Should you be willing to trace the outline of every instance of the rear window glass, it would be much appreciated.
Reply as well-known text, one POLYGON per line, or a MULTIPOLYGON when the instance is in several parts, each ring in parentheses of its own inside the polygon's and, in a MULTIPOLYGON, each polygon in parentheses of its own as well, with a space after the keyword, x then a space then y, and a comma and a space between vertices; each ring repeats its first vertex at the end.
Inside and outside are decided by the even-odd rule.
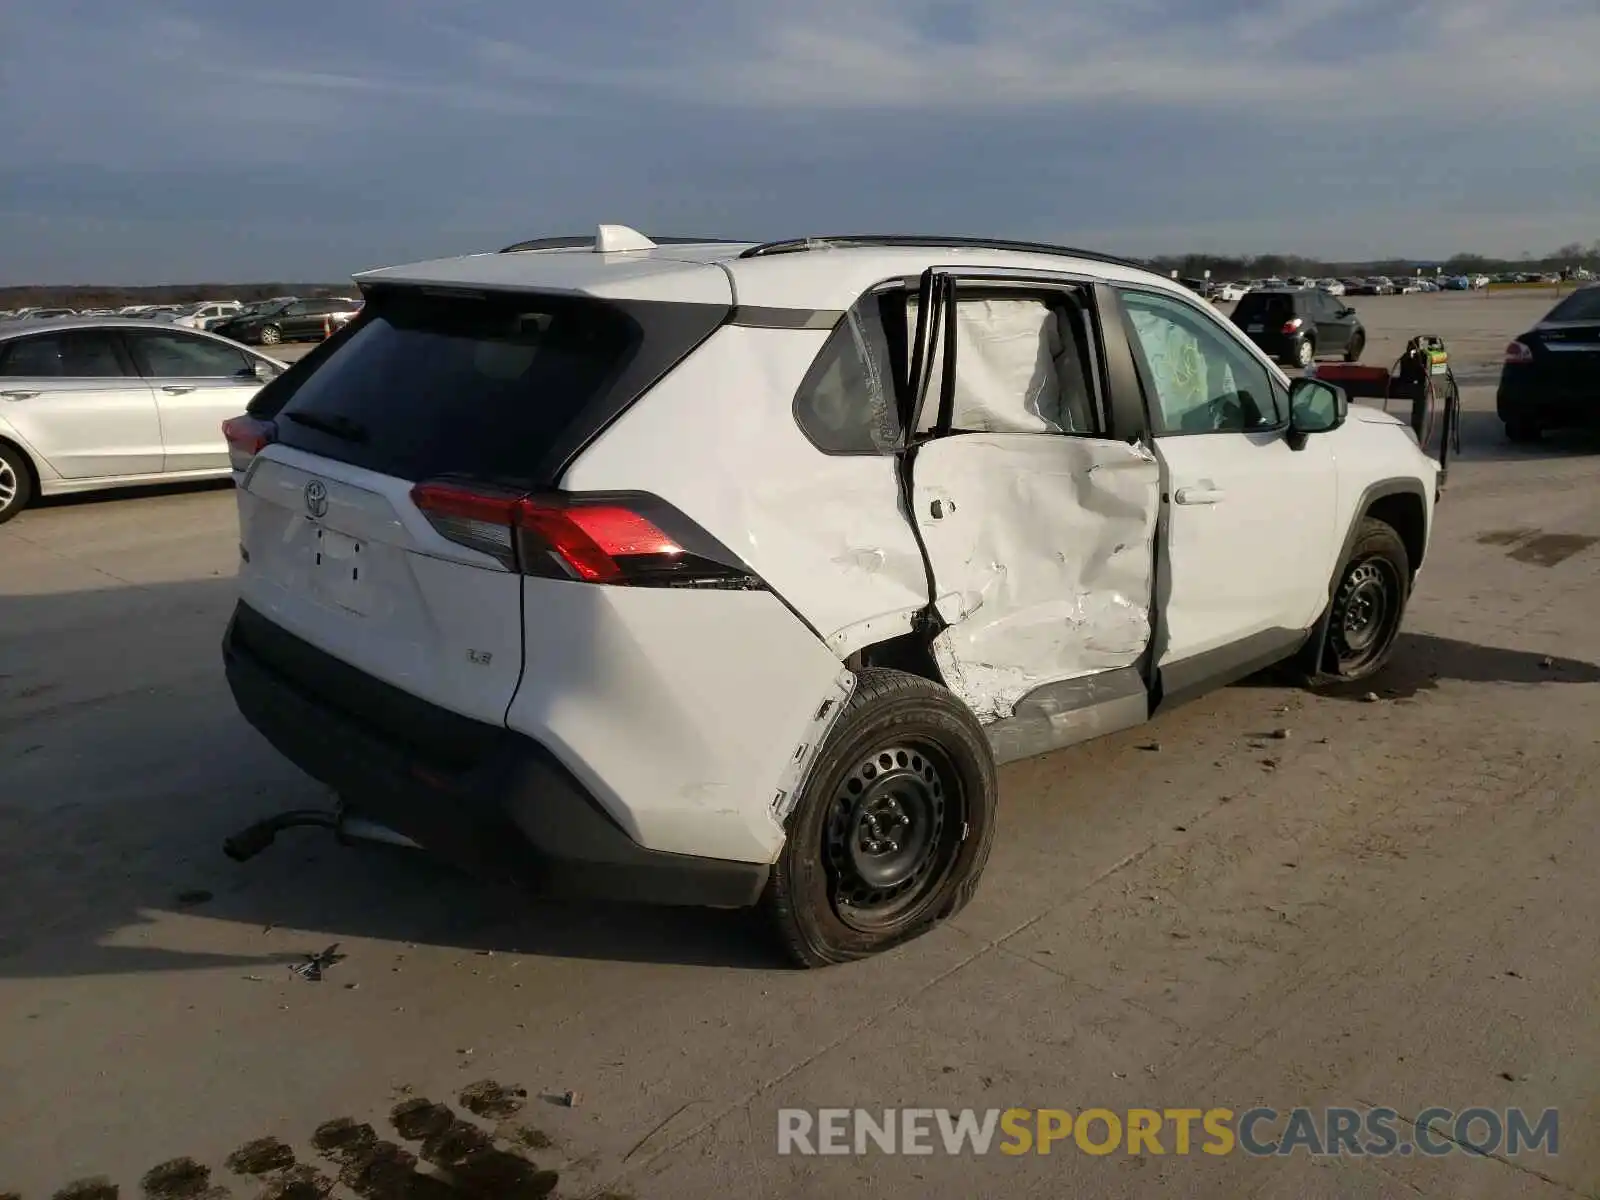
POLYGON ((455 475, 530 482, 543 456, 580 413, 616 379, 639 349, 644 330, 626 312, 601 302, 525 296, 480 300, 400 294, 373 301, 350 337, 308 373, 284 376, 285 389, 270 398, 264 393, 256 415, 275 416, 280 443, 406 480, 455 475))
POLYGON ((1261 317, 1269 319, 1293 317, 1294 313, 1295 298, 1292 294, 1278 293, 1248 293, 1240 300, 1235 312, 1235 317, 1261 317))
POLYGON ((1571 294, 1555 306, 1544 319, 1547 321, 1563 321, 1600 320, 1600 285, 1582 289, 1571 294))

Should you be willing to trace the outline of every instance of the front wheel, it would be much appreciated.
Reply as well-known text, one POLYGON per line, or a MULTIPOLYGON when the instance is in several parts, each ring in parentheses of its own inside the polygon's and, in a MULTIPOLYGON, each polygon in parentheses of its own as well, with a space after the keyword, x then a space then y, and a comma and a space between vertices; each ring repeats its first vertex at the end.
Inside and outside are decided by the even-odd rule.
POLYGON ((1351 363, 1358 362, 1365 346, 1365 338, 1362 332, 1358 331, 1353 334, 1344 354, 1344 361, 1351 363))
POLYGON ((860 959, 912 939, 963 908, 971 898, 990 854, 997 803, 996 767, 985 733, 970 709, 946 689, 920 677, 874 667, 860 672, 855 690, 823 749, 788 821, 788 839, 774 868, 763 901, 790 956, 801 966, 816 967, 860 959))
POLYGON ((1409 597, 1410 575, 1409 555, 1399 534, 1387 523, 1373 518, 1364 518, 1339 577, 1327 615, 1327 631, 1317 678, 1329 682, 1352 682, 1365 679, 1381 671, 1391 659, 1409 597))
POLYGON ((282 332, 276 325, 269 325, 262 328, 260 332, 260 343, 266 345, 273 345, 282 342, 282 332))

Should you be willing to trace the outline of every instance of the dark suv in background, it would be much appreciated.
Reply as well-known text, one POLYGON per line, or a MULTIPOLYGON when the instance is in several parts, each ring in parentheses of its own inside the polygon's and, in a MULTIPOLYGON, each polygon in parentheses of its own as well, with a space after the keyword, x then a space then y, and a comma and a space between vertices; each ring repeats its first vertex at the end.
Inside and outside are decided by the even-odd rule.
POLYGON ((1313 288, 1277 288, 1252 290, 1240 299, 1231 318, 1257 346, 1280 362, 1304 368, 1317 357, 1338 354, 1351 363, 1358 360, 1366 342, 1365 331, 1354 310, 1325 290, 1313 288))

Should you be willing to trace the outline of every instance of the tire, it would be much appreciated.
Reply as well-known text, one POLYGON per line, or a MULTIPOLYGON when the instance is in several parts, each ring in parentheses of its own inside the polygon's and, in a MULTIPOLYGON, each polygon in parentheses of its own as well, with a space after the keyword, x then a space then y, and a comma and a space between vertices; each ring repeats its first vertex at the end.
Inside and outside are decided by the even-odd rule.
POLYGON ((259 336, 262 345, 274 345, 283 341, 281 329, 275 325, 268 325, 261 328, 259 336))
POLYGON ((1302 369, 1311 365, 1315 358, 1315 344, 1310 338, 1305 338, 1298 343, 1293 361, 1294 365, 1302 369))
POLYGON ((998 796, 995 761, 984 731, 970 709, 948 690, 920 677, 880 667, 860 671, 856 689, 828 738, 788 820, 788 838, 771 875, 763 902, 789 955, 799 966, 811 968, 861 959, 913 939, 968 904, 988 859, 993 839, 998 796))
POLYGON ((1507 418, 1504 424, 1507 441, 1520 444, 1530 444, 1540 441, 1543 431, 1536 422, 1526 417, 1507 418))
POLYGON ((0 443, 0 525, 11 520, 31 503, 35 489, 31 466, 21 451, 5 443, 0 443))
POLYGON ((1363 517, 1354 541, 1343 565, 1325 618, 1326 634, 1315 669, 1306 671, 1307 683, 1347 683, 1367 679, 1382 670, 1391 658, 1409 598, 1411 573, 1408 553, 1398 533, 1384 521, 1363 517))
POLYGON ((1344 353, 1344 361, 1348 363, 1358 362, 1365 347, 1365 337, 1364 332, 1358 330, 1353 335, 1344 353))

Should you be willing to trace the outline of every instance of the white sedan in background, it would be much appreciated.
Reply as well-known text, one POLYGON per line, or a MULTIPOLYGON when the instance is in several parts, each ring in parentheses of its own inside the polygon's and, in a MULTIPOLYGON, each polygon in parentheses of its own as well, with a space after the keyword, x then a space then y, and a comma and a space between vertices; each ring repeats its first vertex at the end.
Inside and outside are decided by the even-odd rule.
POLYGON ((63 318, 45 322, 0 323, 0 524, 19 514, 35 497, 161 482, 228 478, 230 472, 229 451, 222 432, 222 421, 242 413, 262 384, 282 373, 287 365, 218 336, 135 318, 63 318))
POLYGON ((1214 298, 1223 302, 1233 302, 1238 300, 1251 289, 1247 283, 1229 282, 1220 285, 1214 294, 1214 298))
POLYGON ((176 318, 172 323, 177 326, 194 329, 207 329, 213 324, 240 314, 244 307, 240 301, 217 301, 202 303, 187 313, 176 318))

